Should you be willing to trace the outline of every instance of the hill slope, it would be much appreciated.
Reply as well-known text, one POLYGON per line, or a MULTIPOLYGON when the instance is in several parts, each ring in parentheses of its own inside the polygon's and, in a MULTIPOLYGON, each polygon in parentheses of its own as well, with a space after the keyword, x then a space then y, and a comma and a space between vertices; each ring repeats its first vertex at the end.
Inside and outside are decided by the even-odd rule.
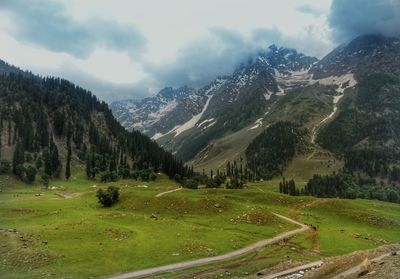
POLYGON ((66 174, 71 161, 81 163, 86 161, 89 177, 93 177, 98 173, 106 171, 119 171, 133 169, 151 169, 165 172, 171 177, 177 173, 183 176, 187 174, 188 170, 183 164, 148 138, 136 131, 127 132, 112 115, 111 111, 105 103, 100 101, 89 92, 65 80, 54 78, 40 78, 28 73, 9 71, 0 76, 0 114, 1 172, 7 171, 11 168, 14 173, 28 180, 28 169, 33 172, 40 169, 50 176, 58 176, 66 174))

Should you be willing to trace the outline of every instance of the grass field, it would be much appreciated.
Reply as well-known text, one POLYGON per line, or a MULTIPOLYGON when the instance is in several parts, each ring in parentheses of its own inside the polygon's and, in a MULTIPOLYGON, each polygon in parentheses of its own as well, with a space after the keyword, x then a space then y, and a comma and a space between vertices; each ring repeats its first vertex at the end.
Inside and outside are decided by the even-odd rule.
MULTIPOLYGON (((260 251, 225 263, 197 268, 189 271, 202 273, 205 269, 218 272, 228 266, 230 271, 222 276, 250 274, 288 259, 302 261, 346 253, 350 251, 378 246, 387 242, 400 242, 400 205, 374 201, 358 200, 319 199, 309 197, 294 197, 282 195, 277 192, 278 180, 254 183, 244 190, 207 189, 177 191, 157 198, 156 194, 179 186, 160 175, 156 182, 126 181, 104 184, 86 180, 83 173, 75 170, 71 181, 57 180, 51 182, 48 190, 43 189, 40 184, 26 185, 10 177, 0 176, 1 187, 0 200, 0 278, 86 278, 103 276, 192 259, 216 255, 236 249, 295 227, 278 219, 271 212, 279 213, 316 226, 317 230, 292 238, 289 242, 271 246, 260 251), (122 191, 120 200, 113 208, 102 208, 98 203, 94 191, 109 185, 119 186, 122 191)), ((182 272, 169 276, 180 276, 182 272)))

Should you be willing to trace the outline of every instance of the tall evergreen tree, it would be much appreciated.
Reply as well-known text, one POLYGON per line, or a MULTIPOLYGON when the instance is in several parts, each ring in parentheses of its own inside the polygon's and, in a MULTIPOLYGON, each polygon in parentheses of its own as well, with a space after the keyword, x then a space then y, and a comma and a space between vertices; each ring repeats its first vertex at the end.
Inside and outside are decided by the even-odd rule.
POLYGON ((71 158, 72 154, 71 141, 71 132, 69 127, 68 126, 67 143, 67 159, 66 163, 65 178, 68 180, 70 178, 71 174, 71 158))
POLYGON ((13 158, 13 173, 19 176, 21 175, 20 171, 19 166, 23 165, 25 160, 24 155, 24 149, 22 144, 20 140, 18 140, 14 151, 13 158))

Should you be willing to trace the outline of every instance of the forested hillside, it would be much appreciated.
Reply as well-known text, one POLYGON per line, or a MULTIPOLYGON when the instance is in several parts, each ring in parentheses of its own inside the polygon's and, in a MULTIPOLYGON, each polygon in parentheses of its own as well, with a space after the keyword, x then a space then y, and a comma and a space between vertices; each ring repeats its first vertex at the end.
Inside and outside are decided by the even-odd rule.
POLYGON ((253 140, 246 150, 246 155, 248 168, 258 177, 266 179, 271 179, 272 177, 281 175, 284 169, 298 152, 304 152, 307 146, 306 142, 308 130, 300 128, 289 122, 278 122, 269 127, 253 140))
POLYGON ((172 178, 176 173, 183 177, 189 175, 190 170, 179 161, 147 137, 136 131, 128 132, 116 121, 106 103, 100 101, 89 92, 65 80, 57 78, 42 78, 29 74, 7 72, 0 76, 0 135, 1 140, 0 167, 1 173, 12 172, 27 182, 31 182, 35 179, 36 173, 40 173, 44 182, 53 177, 64 177, 68 179, 71 175, 71 163, 85 164, 88 178, 95 178, 98 174, 104 181, 137 176, 149 177, 152 172, 164 172, 172 178))
POLYGON ((356 88, 356 93, 342 103, 342 111, 334 120, 321 131, 317 138, 317 142, 323 147, 334 152, 339 156, 344 158, 345 164, 345 168, 350 171, 359 171, 373 177, 389 178, 392 174, 394 166, 398 164, 400 159, 400 80, 396 77, 388 74, 373 74, 364 77, 356 88))

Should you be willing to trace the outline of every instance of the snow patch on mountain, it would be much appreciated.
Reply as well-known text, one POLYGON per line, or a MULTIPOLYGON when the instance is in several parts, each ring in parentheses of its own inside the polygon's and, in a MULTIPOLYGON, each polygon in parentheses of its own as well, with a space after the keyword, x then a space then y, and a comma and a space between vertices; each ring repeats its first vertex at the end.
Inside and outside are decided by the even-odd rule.
POLYGON ((263 118, 261 118, 257 119, 254 123, 255 125, 248 129, 251 130, 256 129, 262 126, 262 122, 263 118))
POLYGON ((205 124, 209 122, 215 121, 214 120, 214 118, 209 118, 211 119, 207 119, 198 124, 197 127, 199 127, 199 128, 205 124))
POLYGON ((180 134, 194 127, 198 122, 201 118, 203 114, 207 108, 211 99, 212 99, 213 95, 208 95, 208 98, 204 107, 202 111, 198 114, 194 116, 188 121, 182 125, 180 125, 173 129, 173 130, 175 133, 174 137, 176 137, 180 134))
POLYGON ((201 129, 204 130, 205 130, 211 127, 218 122, 216 121, 214 121, 206 125, 201 129))
POLYGON ((266 101, 270 100, 271 97, 273 93, 271 91, 267 90, 268 91, 264 93, 264 97, 266 101))
POLYGON ((332 76, 320 79, 314 80, 313 79, 313 83, 317 83, 317 82, 322 85, 336 85, 337 87, 336 91, 341 94, 343 94, 344 90, 348 88, 354 87, 357 83, 352 73, 347 73, 347 74, 339 76, 332 76))

